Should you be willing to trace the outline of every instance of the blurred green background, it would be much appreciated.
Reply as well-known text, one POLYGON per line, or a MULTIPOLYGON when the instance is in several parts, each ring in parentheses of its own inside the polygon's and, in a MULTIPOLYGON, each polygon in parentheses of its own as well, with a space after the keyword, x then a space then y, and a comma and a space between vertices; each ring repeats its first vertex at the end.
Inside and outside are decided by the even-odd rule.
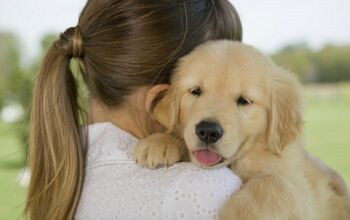
MULTIPOLYGON (((340 173, 350 185, 350 82, 350 46, 346 45, 340 46, 328 46, 316 51, 309 49, 306 44, 288 45, 271 56, 279 64, 295 72, 304 83, 304 88, 306 140, 307 140, 306 148, 340 173)), ((29 66, 20 64, 21 56, 19 44, 14 35, 9 33, 0 33, 0 128, 0 219, 17 219, 20 215, 23 207, 28 179, 28 172, 25 168, 28 144, 27 140, 31 94, 35 77, 38 71, 39 62, 48 47, 57 36, 53 34, 45 36, 42 40, 42 51, 36 62, 29 66)))

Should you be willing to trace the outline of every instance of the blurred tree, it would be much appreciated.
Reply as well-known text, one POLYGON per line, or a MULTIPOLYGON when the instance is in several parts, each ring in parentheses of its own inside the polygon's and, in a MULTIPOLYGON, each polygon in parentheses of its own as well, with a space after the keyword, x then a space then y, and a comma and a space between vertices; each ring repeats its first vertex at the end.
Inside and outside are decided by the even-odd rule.
POLYGON ((277 54, 272 55, 272 59, 278 64, 290 70, 298 75, 300 79, 304 82, 336 82, 341 81, 350 80, 350 46, 327 46, 319 51, 314 51, 308 48, 306 44, 289 45, 276 53, 277 54))
POLYGON ((8 92, 9 90, 9 83, 11 80, 12 74, 18 75, 21 71, 20 64, 20 57, 19 44, 16 36, 10 33, 0 33, 0 111, 6 102, 7 96, 12 95, 8 92))
POLYGON ((317 71, 319 75, 318 82, 335 82, 347 80, 350 80, 350 46, 327 46, 324 48, 315 55, 314 60, 315 66, 317 66, 317 71))
POLYGON ((0 110, 5 104, 18 103, 24 110, 24 114, 16 124, 15 129, 23 147, 23 162, 25 162, 27 158, 28 148, 29 128, 32 93, 36 76, 39 70, 40 64, 39 62, 51 44, 57 37, 57 35, 51 34, 46 35, 42 40, 41 44, 42 46, 41 52, 38 58, 30 65, 26 66, 22 66, 20 62, 21 60, 20 47, 17 38, 13 34, 5 33, 0 33, 0 110))
POLYGON ((272 58, 276 63, 297 74, 301 81, 307 82, 316 81, 317 75, 315 71, 315 67, 312 61, 313 52, 308 48, 307 44, 299 43, 300 44, 290 45, 285 47, 272 56, 272 58))

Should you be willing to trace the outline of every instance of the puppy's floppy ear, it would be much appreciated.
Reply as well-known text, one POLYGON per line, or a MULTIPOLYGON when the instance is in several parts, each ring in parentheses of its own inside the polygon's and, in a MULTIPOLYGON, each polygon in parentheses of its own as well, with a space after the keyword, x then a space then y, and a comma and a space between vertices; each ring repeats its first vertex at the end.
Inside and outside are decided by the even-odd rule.
POLYGON ((171 132, 175 131, 176 127, 179 123, 180 105, 181 99, 180 95, 176 91, 175 86, 170 86, 170 88, 162 94, 159 97, 159 101, 155 104, 154 108, 153 113, 158 121, 171 132))
POLYGON ((279 154, 284 147, 297 139, 301 132, 303 123, 301 105, 300 86, 297 80, 293 75, 279 67, 277 67, 275 71, 271 73, 271 79, 269 80, 270 88, 270 107, 268 111, 268 122, 269 120, 267 139, 269 149, 275 154, 279 154))

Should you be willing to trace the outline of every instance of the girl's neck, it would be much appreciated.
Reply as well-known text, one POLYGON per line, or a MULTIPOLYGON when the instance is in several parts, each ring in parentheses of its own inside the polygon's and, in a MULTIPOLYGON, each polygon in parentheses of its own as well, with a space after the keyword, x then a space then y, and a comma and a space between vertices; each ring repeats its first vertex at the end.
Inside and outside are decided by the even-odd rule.
POLYGON ((100 102, 96 100, 91 100, 89 105, 90 107, 89 111, 88 124, 100 123, 105 122, 110 122, 116 126, 124 130, 139 139, 146 137, 146 133, 140 124, 138 118, 130 110, 124 107, 117 108, 111 108, 106 106, 100 102))

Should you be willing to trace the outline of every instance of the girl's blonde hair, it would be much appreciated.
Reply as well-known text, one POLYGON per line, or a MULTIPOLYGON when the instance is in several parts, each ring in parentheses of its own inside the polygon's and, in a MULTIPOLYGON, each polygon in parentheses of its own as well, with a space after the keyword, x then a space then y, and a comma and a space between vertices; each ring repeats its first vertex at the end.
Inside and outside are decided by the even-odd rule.
POLYGON ((123 103, 125 97, 135 89, 142 86, 169 82, 171 74, 177 60, 202 42, 213 39, 222 39, 241 40, 242 32, 240 20, 235 10, 227 0, 158 0, 149 2, 138 0, 89 0, 80 15, 78 26, 67 29, 51 47, 44 58, 35 88, 32 107, 29 161, 32 172, 25 212, 29 219, 40 220, 73 219, 79 200, 84 178, 84 162, 86 143, 86 133, 82 131, 81 120, 84 116, 79 104, 77 83, 70 67, 71 58, 77 59, 80 64, 80 71, 83 77, 91 97, 99 100, 107 106, 117 106, 123 103))

